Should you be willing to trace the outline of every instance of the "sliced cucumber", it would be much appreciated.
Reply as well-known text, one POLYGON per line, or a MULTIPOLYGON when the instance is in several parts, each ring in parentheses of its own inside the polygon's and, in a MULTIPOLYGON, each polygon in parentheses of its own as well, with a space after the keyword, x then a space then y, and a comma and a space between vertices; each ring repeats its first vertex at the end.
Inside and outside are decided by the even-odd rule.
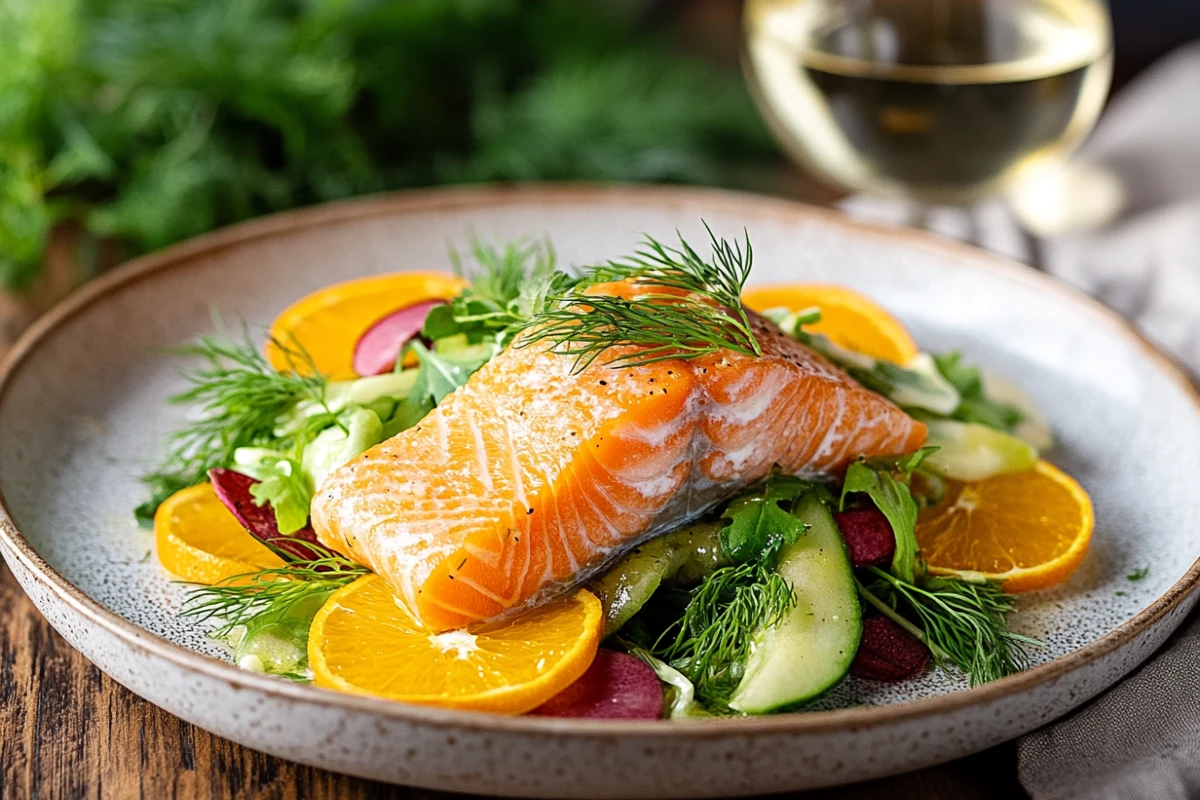
POLYGON ((758 634, 746 664, 744 676, 729 706, 752 715, 780 710, 813 699, 838 683, 847 674, 858 647, 862 629, 862 613, 849 558, 832 515, 813 491, 799 499, 794 514, 811 527, 797 542, 781 551, 778 572, 793 586, 796 605, 779 624, 758 634))
POLYGON ((926 444, 940 448, 923 460, 923 465, 948 478, 964 481, 976 481, 999 475, 1020 472, 1030 469, 1037 463, 1038 451, 1024 440, 978 423, 969 423, 947 420, 929 421, 926 444))

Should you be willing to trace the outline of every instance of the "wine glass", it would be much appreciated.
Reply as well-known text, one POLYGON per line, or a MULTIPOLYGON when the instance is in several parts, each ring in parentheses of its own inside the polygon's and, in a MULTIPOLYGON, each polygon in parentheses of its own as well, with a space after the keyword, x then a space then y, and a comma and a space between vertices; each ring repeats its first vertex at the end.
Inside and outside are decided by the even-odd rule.
POLYGON ((967 204, 1013 188, 1024 179, 1063 162, 1093 128, 1110 86, 1112 62, 1111 23, 1103 0, 747 0, 743 63, 757 102, 774 134, 794 158, 823 180, 847 189, 904 198, 923 204, 967 204))

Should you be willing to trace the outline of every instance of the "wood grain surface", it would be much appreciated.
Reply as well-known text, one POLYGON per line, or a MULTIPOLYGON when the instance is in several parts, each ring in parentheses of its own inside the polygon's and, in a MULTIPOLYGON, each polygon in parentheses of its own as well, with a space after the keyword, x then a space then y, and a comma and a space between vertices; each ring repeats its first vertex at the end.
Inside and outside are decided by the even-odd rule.
MULTIPOLYGON (((6 566, 0 564, 0 796, 3 800, 97 798, 183 798, 277 798, 281 800, 365 800, 373 797, 406 800, 461 797, 456 795, 384 785, 291 763, 235 745, 171 716, 116 684, 61 639, 26 598, 6 566)), ((1014 750, 1008 745, 950 764, 868 784, 799 795, 806 800, 945 800, 1024 797, 1016 778, 1014 750)))

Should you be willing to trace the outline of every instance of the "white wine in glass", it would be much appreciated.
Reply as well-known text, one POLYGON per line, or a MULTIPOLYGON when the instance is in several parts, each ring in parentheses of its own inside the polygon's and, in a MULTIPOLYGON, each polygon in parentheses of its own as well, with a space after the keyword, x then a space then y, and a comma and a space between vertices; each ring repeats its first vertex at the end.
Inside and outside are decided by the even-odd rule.
POLYGON ((1099 0, 747 0, 744 63, 755 97, 775 134, 795 158, 820 177, 845 188, 910 198, 923 203, 966 203, 1003 190, 1033 171, 1059 162, 1079 144, 1095 124, 1110 86, 1112 60, 1111 31, 1107 7, 1099 0))

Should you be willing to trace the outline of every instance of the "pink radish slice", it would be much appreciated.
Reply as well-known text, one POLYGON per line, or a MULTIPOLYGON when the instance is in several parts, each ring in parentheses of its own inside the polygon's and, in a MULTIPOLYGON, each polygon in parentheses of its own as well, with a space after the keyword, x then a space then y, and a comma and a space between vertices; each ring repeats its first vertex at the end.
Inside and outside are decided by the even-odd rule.
POLYGON ((267 504, 258 506, 251 492, 251 487, 259 483, 255 478, 224 468, 213 468, 208 474, 217 496, 243 527, 257 539, 299 560, 315 560, 323 557, 324 553, 310 547, 306 543, 318 544, 315 532, 309 526, 285 536, 279 532, 273 509, 267 504))
POLYGON ((847 548, 853 567, 877 566, 889 563, 893 557, 895 550, 895 537, 889 521, 877 508, 841 512, 834 515, 835 520, 847 548))
POLYGON ((859 647, 851 666, 851 674, 876 681, 895 682, 914 677, 926 669, 931 660, 931 654, 927 647, 893 621, 881 615, 867 617, 863 621, 863 632, 859 647))
POLYGON ((573 684, 530 713, 543 716, 600 718, 609 719, 660 719, 663 711, 663 691, 657 676, 645 663, 633 656, 606 649, 600 649, 588 670, 573 684))
POLYGON ((426 317, 433 307, 445 303, 441 300, 431 300, 417 303, 392 312, 372 324, 359 338, 355 346, 352 363, 354 371, 361 376, 368 376, 384 374, 392 371, 404 346, 420 334, 426 317))

